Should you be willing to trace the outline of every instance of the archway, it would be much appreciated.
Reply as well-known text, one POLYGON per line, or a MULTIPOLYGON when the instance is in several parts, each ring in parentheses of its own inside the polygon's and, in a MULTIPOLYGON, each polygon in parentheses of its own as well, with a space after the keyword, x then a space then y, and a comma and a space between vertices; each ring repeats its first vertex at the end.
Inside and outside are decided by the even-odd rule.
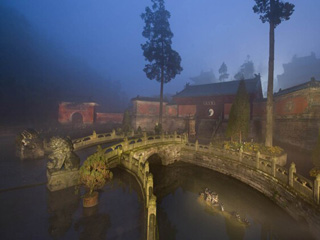
POLYGON ((81 113, 77 112, 76 112, 72 115, 71 120, 72 124, 76 125, 83 124, 83 117, 81 113))
POLYGON ((147 161, 149 162, 149 165, 162 165, 162 160, 159 154, 157 153, 156 153, 152 154, 152 155, 148 157, 147 161))

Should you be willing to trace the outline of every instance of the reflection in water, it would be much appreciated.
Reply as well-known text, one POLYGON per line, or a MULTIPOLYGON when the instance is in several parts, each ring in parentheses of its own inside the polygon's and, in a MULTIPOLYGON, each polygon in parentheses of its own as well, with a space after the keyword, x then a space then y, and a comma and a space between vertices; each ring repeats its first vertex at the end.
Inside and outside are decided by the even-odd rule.
MULTIPOLYGON (((117 168, 112 170, 114 175, 113 179, 105 186, 99 196, 99 203, 96 207, 84 208, 83 209, 80 194, 77 195, 74 187, 54 192, 47 191, 47 207, 49 215, 48 219, 49 224, 48 231, 49 235, 55 239, 76 239, 85 240, 120 239, 126 239, 130 240, 137 239, 144 239, 143 234, 145 231, 145 220, 144 203, 140 187, 134 177, 125 171, 117 168)), ((45 236, 40 239, 48 239, 45 236)))
POLYGON ((77 209, 79 205, 80 198, 79 193, 76 195, 74 186, 69 188, 65 189, 59 191, 51 192, 47 190, 47 197, 48 195, 47 201, 48 211, 50 215, 49 220, 49 227, 48 231, 51 236, 56 237, 60 237, 64 235, 68 231, 72 224, 73 215, 77 209))
POLYGON ((158 213, 157 217, 160 239, 251 239, 313 239, 304 225, 296 222, 281 209, 270 200, 258 192, 246 185, 234 179, 207 169, 183 163, 176 163, 166 167, 153 164, 151 159, 150 170, 154 175, 155 193, 158 199, 157 204, 158 213), (239 223, 227 214, 214 210, 205 204, 200 204, 198 199, 199 193, 203 191, 205 188, 209 188, 219 194, 219 202, 223 203, 224 207, 227 212, 231 212, 236 211, 243 217, 247 218, 250 223, 249 227, 239 223))
POLYGON ((76 231, 80 231, 80 234, 79 239, 82 240, 99 240, 106 239, 106 235, 107 231, 110 226, 110 222, 109 217, 107 214, 99 213, 98 211, 99 205, 89 208, 83 208, 83 217, 76 222, 74 226, 74 227, 76 231))
POLYGON ((159 207, 158 205, 157 210, 158 228, 160 233, 165 232, 166 234, 166 240, 172 240, 176 239, 177 230, 175 225, 173 225, 169 220, 166 212, 161 206, 159 207))

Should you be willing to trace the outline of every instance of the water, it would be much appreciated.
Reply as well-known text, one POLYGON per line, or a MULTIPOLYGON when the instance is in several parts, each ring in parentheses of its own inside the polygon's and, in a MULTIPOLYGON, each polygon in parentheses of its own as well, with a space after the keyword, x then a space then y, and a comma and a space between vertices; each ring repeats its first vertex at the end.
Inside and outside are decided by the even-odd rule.
POLYGON ((158 197, 157 208, 157 218, 159 226, 159 233, 160 239, 252 239, 314 239, 304 225, 296 222, 281 209, 270 200, 255 190, 236 180, 213 171, 187 164, 180 163, 166 167, 162 167, 157 165, 151 165, 151 171, 154 175, 155 185, 155 193, 158 197), (239 213, 241 217, 245 217, 250 221, 250 226, 246 227, 228 214, 222 212, 216 208, 210 207, 198 198, 200 192, 206 188, 208 188, 219 194, 219 202, 223 203, 226 211, 231 212, 235 211, 239 213))
MULTIPOLYGON (((0 239, 91 239, 143 239, 145 230, 145 213, 139 185, 131 175, 121 169, 114 169, 114 179, 107 184, 100 195, 98 207, 90 209, 83 209, 79 195, 74 195, 74 190, 70 189, 59 192, 49 192, 44 183, 46 179, 46 159, 30 160, 22 161, 14 156, 14 137, 0 137, 0 239)), ((296 222, 276 205, 257 191, 238 181, 210 170, 186 164, 179 163, 166 167, 150 164, 151 171, 154 175, 155 187, 155 193, 157 197, 157 217, 160 239, 295 239, 313 239, 303 225, 296 222), (223 203, 226 211, 236 211, 242 216, 247 218, 250 223, 250 227, 245 227, 230 217, 210 208, 198 200, 198 193, 207 187, 219 194, 219 201, 223 203)), ((78 151, 82 163, 88 155, 95 152, 95 147, 78 151)))
MULTIPOLYGON (((125 239, 132 240, 144 238, 145 226, 144 216, 145 216, 144 204, 141 193, 140 187, 133 176, 121 169, 113 169, 114 176, 113 180, 106 185, 99 195, 99 206, 88 209, 82 207, 80 194, 76 195, 73 188, 55 192, 48 191, 45 184, 46 178, 46 159, 28 160, 22 161, 14 156, 14 137, 0 138, 0 174, 1 178, 0 187, 0 240, 13 239, 33 240, 58 239, 79 239, 83 240, 108 239, 125 239)), ((79 151, 82 163, 86 157, 94 152, 96 148, 92 148, 79 151)))

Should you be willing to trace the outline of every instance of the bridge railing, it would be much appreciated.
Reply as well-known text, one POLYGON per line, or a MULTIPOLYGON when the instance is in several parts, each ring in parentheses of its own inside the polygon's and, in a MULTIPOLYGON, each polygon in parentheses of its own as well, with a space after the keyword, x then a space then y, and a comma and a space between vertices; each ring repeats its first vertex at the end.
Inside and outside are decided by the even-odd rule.
MULTIPOLYGON (((149 170, 149 163, 141 158, 137 159, 133 157, 132 150, 149 145, 152 145, 164 143, 184 143, 188 140, 186 135, 178 135, 176 132, 171 134, 152 135, 148 136, 145 132, 142 136, 128 139, 125 135, 116 135, 115 130, 110 133, 96 134, 95 132, 89 136, 73 140, 74 149, 77 150, 117 139, 122 139, 122 141, 107 147, 103 149, 109 166, 112 167, 119 165, 123 166, 128 171, 135 176, 138 182, 143 190, 143 194, 147 211, 147 239, 152 240, 156 239, 156 197, 153 193, 153 177, 149 170)), ((131 134, 132 138, 133 134, 131 134)))
MULTIPOLYGON (((294 163, 292 163, 289 169, 288 169, 277 164, 277 159, 269 156, 267 157, 259 153, 255 154, 244 152, 240 149, 239 151, 229 150, 219 148, 208 145, 201 145, 197 142, 193 143, 186 142, 184 145, 184 148, 189 150, 212 154, 213 156, 240 162, 240 163, 260 171, 271 176, 284 185, 288 185, 295 191, 306 198, 310 201, 315 201, 318 205, 320 201, 320 173, 313 182, 310 180, 295 172, 297 171, 294 163)), ((281 164, 283 162, 280 160, 281 164)))
MULTIPOLYGON (((106 133, 101 133, 97 134, 94 130, 92 135, 87 136, 80 138, 72 140, 73 144, 74 150, 79 150, 87 147, 92 146, 106 142, 115 140, 119 139, 123 139, 125 136, 126 135, 122 133, 118 135, 114 129, 112 132, 106 133)), ((134 136, 134 132, 132 132, 129 134, 131 138, 132 137, 134 136)))
MULTIPOLYGON (((120 140, 128 138, 123 134, 116 134, 115 130, 111 131, 113 132, 107 133, 100 133, 98 134, 94 131, 92 135, 72 140, 74 149, 75 151, 84 148, 100 144, 107 142, 110 142, 114 140, 120 140)), ((131 149, 148 144, 165 142, 172 141, 177 142, 181 142, 186 140, 186 135, 180 135, 176 133, 157 135, 149 135, 149 136, 145 133, 143 133, 143 136, 138 137, 129 140, 129 144, 131 149)), ((131 138, 135 137, 134 132, 130 132, 129 137, 131 138)))

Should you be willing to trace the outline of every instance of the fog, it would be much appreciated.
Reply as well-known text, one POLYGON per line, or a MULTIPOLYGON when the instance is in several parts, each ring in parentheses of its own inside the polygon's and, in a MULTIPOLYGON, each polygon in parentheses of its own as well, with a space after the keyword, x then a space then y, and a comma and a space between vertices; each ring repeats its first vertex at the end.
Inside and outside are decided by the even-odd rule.
MULTIPOLYGON (((130 98, 136 96, 153 96, 159 94, 159 83, 146 78, 143 68, 146 63, 140 45, 146 41, 141 35, 144 23, 140 16, 144 9, 151 4, 151 0, 141 0, 137 1, 127 0, 118 1, 104 0, 87 1, 81 0, 55 1, 31 0, 26 1, 12 0, 2 0, 0 4, 0 57, 1 98, 7 101, 6 108, 1 110, 8 116, 8 109, 21 109, 25 111, 41 99, 49 100, 42 106, 43 110, 34 107, 32 115, 42 113, 44 109, 56 107, 56 102, 75 99, 98 102, 103 110, 111 112, 122 111, 127 107, 130 98)), ((166 1, 166 8, 171 14, 170 23, 173 34, 173 48, 181 55, 183 72, 165 86, 164 93, 171 94, 181 91, 187 82, 191 82, 190 78, 200 75, 201 71, 208 72, 212 71, 218 79, 218 70, 223 62, 227 64, 230 81, 237 74, 248 55, 254 64, 255 72, 261 74, 265 93, 266 86, 268 59, 268 24, 261 23, 258 15, 253 13, 254 0, 240 1, 236 0, 224 1, 201 0, 197 1, 185 0, 166 1)), ((301 1, 291 0, 295 7, 295 11, 289 21, 285 21, 276 28, 275 69, 275 76, 283 73, 282 63, 290 62, 293 56, 307 56, 313 51, 318 58, 320 54, 319 14, 320 4, 318 0, 301 1)), ((275 91, 279 90, 276 84, 275 91)))

